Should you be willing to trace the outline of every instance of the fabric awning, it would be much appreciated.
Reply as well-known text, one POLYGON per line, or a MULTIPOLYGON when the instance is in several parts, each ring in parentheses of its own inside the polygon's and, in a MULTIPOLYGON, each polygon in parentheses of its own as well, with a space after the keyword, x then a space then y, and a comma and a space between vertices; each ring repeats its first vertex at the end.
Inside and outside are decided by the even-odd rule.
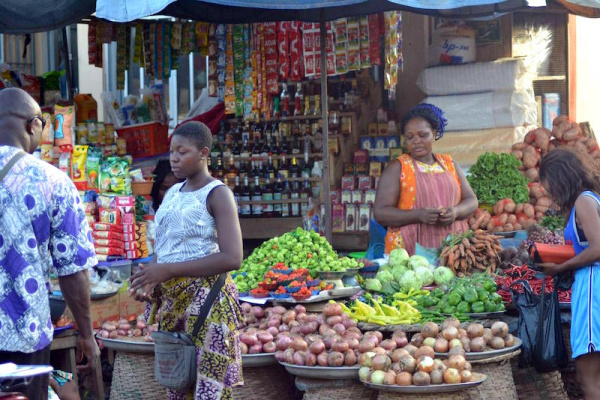
POLYGON ((236 23, 264 22, 286 20, 297 20, 311 22, 319 22, 322 10, 326 21, 343 17, 356 16, 392 10, 404 10, 424 14, 463 18, 499 14, 529 7, 545 6, 545 0, 346 0, 283 0, 277 1, 267 0, 109 0, 97 0, 96 17, 116 22, 126 22, 156 14, 207 22, 236 23))
POLYGON ((0 0, 0 33, 13 34, 20 34, 47 31, 58 29, 77 22, 89 17, 95 12, 96 6, 96 0, 0 0))

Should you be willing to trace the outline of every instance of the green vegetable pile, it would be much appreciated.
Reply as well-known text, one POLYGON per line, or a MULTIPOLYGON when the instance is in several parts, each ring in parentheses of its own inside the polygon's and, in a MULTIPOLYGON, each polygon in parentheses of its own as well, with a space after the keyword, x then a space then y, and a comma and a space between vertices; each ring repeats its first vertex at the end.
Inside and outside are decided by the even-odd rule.
POLYGON ((431 312, 435 312, 452 315, 457 314, 482 313, 504 311, 505 308, 502 302, 502 298, 496 291, 497 287, 495 281, 490 277, 483 274, 476 274, 465 278, 455 278, 445 289, 439 288, 434 289, 429 296, 425 296, 417 299, 417 303, 431 312))
POLYGON ((521 165, 520 161, 515 158, 512 154, 507 154, 485 153, 479 157, 476 163, 470 168, 468 180, 480 203, 487 204, 494 204, 503 199, 511 199, 516 203, 524 203, 529 200, 529 196, 526 178, 522 175, 518 169, 521 165))
POLYGON ((267 241, 253 251, 249 257, 243 261, 240 269, 234 279, 239 293, 246 293, 257 287, 271 267, 278 263, 283 263, 291 269, 307 268, 311 276, 316 277, 317 273, 323 271, 333 272, 338 271, 344 271, 349 268, 356 268, 361 267, 357 261, 346 257, 340 258, 326 239, 317 233, 298 228, 293 231, 267 241))
POLYGON ((559 230, 564 229, 565 225, 565 217, 561 215, 556 215, 552 216, 544 216, 540 224, 540 225, 547 228, 552 231, 556 231, 559 230))

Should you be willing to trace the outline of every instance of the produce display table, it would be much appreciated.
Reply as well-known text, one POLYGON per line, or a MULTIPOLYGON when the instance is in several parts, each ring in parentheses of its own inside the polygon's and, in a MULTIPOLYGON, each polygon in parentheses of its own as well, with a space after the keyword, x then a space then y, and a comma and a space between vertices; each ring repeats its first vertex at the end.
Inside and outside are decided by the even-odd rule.
POLYGON ((378 399, 378 392, 370 390, 358 381, 344 380, 327 380, 313 379, 301 377, 296 377, 296 386, 300 391, 304 392, 303 400, 345 400, 349 399, 358 400, 374 400, 378 399))
POLYGON ((293 378, 288 374, 283 366, 277 364, 273 365, 258 367, 243 367, 243 373, 244 385, 233 389, 233 400, 252 400, 256 399, 263 400, 294 400, 293 378))
MULTIPOLYGON (((374 324, 369 323, 359 322, 357 327, 362 331, 372 331, 389 332, 393 332, 401 330, 408 334, 412 334, 421 332, 421 326, 423 325, 423 321, 418 323, 410 325, 385 325, 385 326, 374 324)), ((475 319, 465 322, 461 324, 461 328, 466 329, 467 326, 472 323, 477 323, 482 325, 486 328, 490 328, 493 323, 499 320, 505 320, 502 318, 498 318, 494 319, 475 319)))
POLYGON ((381 391, 378 396, 376 400, 463 400, 463 392, 445 393, 419 394, 401 394, 386 392, 381 391))
POLYGON ((511 367, 510 360, 520 354, 522 350, 517 350, 511 353, 487 359, 471 361, 472 367, 474 371, 485 374, 487 377, 486 381, 478 387, 467 390, 463 395, 463 400, 496 400, 517 399, 517 393, 513 377, 513 372, 511 367))

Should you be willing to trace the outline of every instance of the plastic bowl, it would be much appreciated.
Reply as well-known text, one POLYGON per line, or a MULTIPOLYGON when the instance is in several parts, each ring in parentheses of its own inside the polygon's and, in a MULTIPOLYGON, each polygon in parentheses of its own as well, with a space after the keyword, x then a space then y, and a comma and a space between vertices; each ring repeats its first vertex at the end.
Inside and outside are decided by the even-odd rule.
POLYGON ((301 301, 306 300, 312 297, 312 293, 311 295, 298 295, 292 294, 292 297, 297 301, 301 301))
POLYGON ((288 275, 292 273, 292 269, 270 269, 274 272, 277 273, 284 275, 288 275))
POLYGON ((297 286, 293 287, 291 286, 287 286, 286 289, 288 293, 296 293, 300 290, 302 286, 297 286))
POLYGON ((313 287, 314 287, 319 285, 321 281, 316 279, 317 280, 311 280, 306 282, 308 288, 313 287))
POLYGON ((258 286, 266 290, 273 290, 280 286, 278 283, 269 284, 259 283, 258 286))
POLYGON ((288 293, 280 293, 270 292, 271 297, 275 298, 276 299, 286 299, 290 297, 290 294, 288 293))

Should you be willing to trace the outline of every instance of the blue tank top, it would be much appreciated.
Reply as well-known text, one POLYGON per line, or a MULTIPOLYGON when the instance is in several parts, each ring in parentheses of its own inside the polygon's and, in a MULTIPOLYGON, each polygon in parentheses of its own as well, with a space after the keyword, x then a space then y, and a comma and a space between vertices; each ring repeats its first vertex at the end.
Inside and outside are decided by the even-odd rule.
MULTIPOLYGON (((588 243, 582 230, 578 228, 576 223, 575 206, 571 211, 567 225, 565 229, 564 235, 565 241, 570 241, 573 245, 576 254, 578 254, 588 247, 588 243)), ((586 191, 581 194, 581 196, 588 196, 593 198, 597 201, 600 207, 600 195, 590 191, 586 191)))

